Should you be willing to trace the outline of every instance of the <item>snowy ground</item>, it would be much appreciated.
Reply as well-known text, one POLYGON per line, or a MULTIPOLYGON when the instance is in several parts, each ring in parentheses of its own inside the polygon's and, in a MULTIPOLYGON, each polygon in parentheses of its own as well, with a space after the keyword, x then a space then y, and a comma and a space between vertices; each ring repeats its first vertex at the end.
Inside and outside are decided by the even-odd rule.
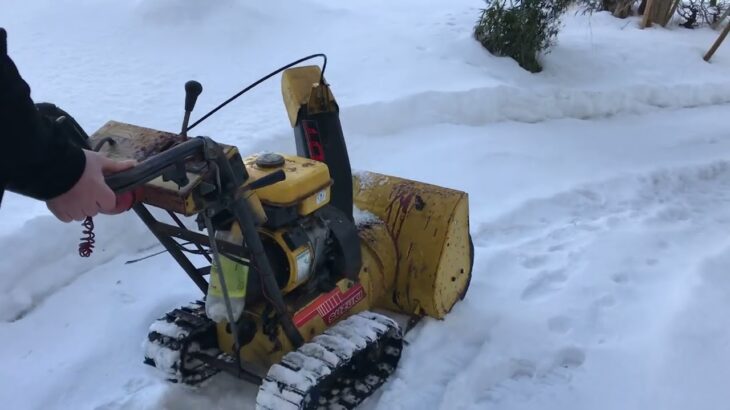
MULTIPOLYGON (((73 113, 90 132, 112 119, 173 131, 180 127, 184 81, 197 78, 205 86, 196 113, 202 114, 252 80, 299 56, 322 51, 330 57, 327 76, 343 109, 342 118, 354 168, 371 170, 466 190, 470 195, 472 230, 476 247, 474 280, 467 297, 444 322, 426 321, 412 332, 398 373, 364 409, 725 409, 730 398, 726 383, 730 374, 730 275, 730 141, 724 121, 730 116, 730 45, 720 49, 709 65, 700 58, 718 34, 708 30, 663 29, 637 30, 637 19, 617 20, 605 15, 567 16, 557 46, 544 60, 545 72, 528 75, 509 59, 490 56, 469 35, 481 1, 353 1, 342 5, 324 0, 249 2, 242 1, 144 0, 117 2, 109 0, 2 0, 0 26, 8 28, 11 53, 39 101, 53 101, 73 113)), ((6 409, 252 409, 255 390, 223 374, 198 392, 166 384, 142 362, 141 342, 151 321, 165 311, 198 297, 195 287, 166 254, 129 265, 124 263, 161 249, 132 214, 97 219, 97 249, 92 259, 80 259, 75 251, 81 227, 54 221, 42 204, 8 194, 0 213, 0 399, 6 409)), ((232 105, 195 131, 248 150, 294 150, 276 79, 232 105)))

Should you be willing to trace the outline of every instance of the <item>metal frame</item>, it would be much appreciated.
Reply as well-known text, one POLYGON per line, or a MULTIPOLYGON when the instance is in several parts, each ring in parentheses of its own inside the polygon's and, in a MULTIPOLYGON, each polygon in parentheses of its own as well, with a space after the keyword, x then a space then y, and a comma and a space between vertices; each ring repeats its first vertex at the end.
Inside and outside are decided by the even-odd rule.
MULTIPOLYGON (((133 206, 133 209, 148 228, 179 265, 194 282, 204 295, 207 293, 208 283, 199 269, 195 267, 185 254, 180 249, 177 243, 173 238, 175 237, 188 240, 194 243, 198 246, 204 245, 209 246, 209 241, 207 236, 189 231, 189 230, 157 221, 154 217, 144 205, 140 203, 133 206)), ((226 246, 219 242, 221 247, 226 246)))
MULTIPOLYGON (((240 226, 246 246, 239 246, 216 240, 214 245, 210 239, 216 232, 208 232, 208 236, 192 232, 185 228, 177 216, 171 215, 178 226, 163 223, 156 220, 143 204, 136 204, 133 209, 203 293, 207 292, 207 282, 199 271, 182 252, 173 238, 188 240, 201 250, 203 246, 214 246, 223 252, 235 255, 249 255, 252 268, 257 270, 263 280, 265 294, 281 318, 282 327, 292 343, 297 347, 303 344, 303 339, 295 326, 283 300, 283 295, 276 282, 275 277, 257 230, 253 212, 247 202, 239 193, 247 176, 238 176, 234 171, 221 146, 207 137, 198 137, 159 155, 145 167, 137 167, 136 174, 131 178, 123 172, 116 175, 115 185, 128 189, 171 169, 182 169, 180 177, 184 177, 184 168, 179 165, 181 160, 202 151, 203 157, 214 172, 217 194, 214 199, 209 199, 201 211, 203 218, 211 218, 213 211, 228 210, 240 226)), ((276 175, 268 181, 256 181, 260 184, 278 182, 284 173, 276 175)), ((171 179, 175 180, 178 175, 173 174, 171 179)))
MULTIPOLYGON (((134 204, 133 209, 157 239, 202 292, 207 295, 208 281, 203 277, 210 272, 210 267, 197 268, 184 253, 176 239, 181 239, 192 243, 211 264, 220 265, 219 258, 221 254, 239 259, 247 259, 251 269, 255 270, 262 279, 262 292, 277 313, 280 325, 295 349, 303 344, 304 340, 298 329, 294 324, 292 314, 288 311, 257 229, 254 211, 242 194, 242 190, 259 188, 285 179, 285 172, 275 173, 246 185, 247 172, 236 172, 221 146, 208 137, 197 137, 188 140, 149 159, 128 171, 123 171, 106 178, 106 182, 117 193, 132 190, 162 175, 163 179, 175 181, 181 187, 188 183, 185 164, 188 159, 193 157, 207 164, 210 180, 204 182, 207 194, 199 196, 199 216, 205 224, 207 235, 190 231, 173 212, 167 210, 176 225, 159 222, 142 203, 134 204), (211 219, 222 211, 227 211, 240 226, 243 237, 243 245, 236 245, 215 239, 215 227, 211 219)), ((228 320, 236 347, 236 361, 241 369, 232 373, 239 377, 249 379, 258 375, 245 369, 246 365, 240 359, 240 335, 237 331, 223 275, 220 276, 221 286, 228 309, 228 320)), ((231 373, 230 363, 220 361, 216 367, 231 373)), ((211 363, 216 362, 216 358, 210 358, 211 363)))

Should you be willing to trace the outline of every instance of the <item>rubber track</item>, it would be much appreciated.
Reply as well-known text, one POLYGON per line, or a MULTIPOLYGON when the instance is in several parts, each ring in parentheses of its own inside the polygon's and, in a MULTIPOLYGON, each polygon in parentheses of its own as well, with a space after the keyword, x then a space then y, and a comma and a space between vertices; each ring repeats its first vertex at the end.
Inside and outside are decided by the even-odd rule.
POLYGON ((402 347, 402 331, 398 323, 388 317, 373 312, 365 311, 352 316, 336 324, 296 350, 285 355, 280 362, 271 367, 259 390, 256 410, 352 410, 379 388, 395 370, 400 358, 402 347))
POLYGON ((144 363, 155 367, 165 374, 168 380, 175 383, 181 383, 189 385, 197 385, 221 371, 198 360, 190 358, 186 354, 196 352, 204 352, 209 355, 221 358, 225 355, 218 350, 213 340, 205 340, 215 328, 215 323, 206 317, 203 301, 196 301, 187 306, 175 310, 154 322, 150 327, 150 331, 144 344, 145 356, 144 363))

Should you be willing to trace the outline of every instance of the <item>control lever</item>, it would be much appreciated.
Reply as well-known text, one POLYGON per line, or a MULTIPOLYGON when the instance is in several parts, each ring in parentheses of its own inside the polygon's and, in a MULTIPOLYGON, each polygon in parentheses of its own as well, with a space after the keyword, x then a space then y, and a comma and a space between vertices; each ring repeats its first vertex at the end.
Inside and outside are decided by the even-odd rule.
POLYGON ((196 103, 198 97, 202 92, 202 86, 199 82, 191 80, 185 83, 185 112, 181 132, 181 136, 186 139, 187 137, 187 131, 191 113, 193 110, 196 103))
POLYGON ((262 188, 276 183, 282 181, 286 179, 286 173, 282 170, 278 170, 274 172, 266 175, 251 183, 244 188, 247 190, 253 190, 262 188))

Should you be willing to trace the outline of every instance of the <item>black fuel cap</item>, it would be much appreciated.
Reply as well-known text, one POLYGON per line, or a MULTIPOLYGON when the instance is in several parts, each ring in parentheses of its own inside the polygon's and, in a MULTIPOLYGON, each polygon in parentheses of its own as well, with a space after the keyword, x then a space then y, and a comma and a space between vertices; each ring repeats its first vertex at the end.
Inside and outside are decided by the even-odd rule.
POLYGON ((256 165, 262 168, 274 168, 283 166, 285 162, 284 158, 282 155, 275 153, 266 153, 259 156, 256 160, 256 165))

